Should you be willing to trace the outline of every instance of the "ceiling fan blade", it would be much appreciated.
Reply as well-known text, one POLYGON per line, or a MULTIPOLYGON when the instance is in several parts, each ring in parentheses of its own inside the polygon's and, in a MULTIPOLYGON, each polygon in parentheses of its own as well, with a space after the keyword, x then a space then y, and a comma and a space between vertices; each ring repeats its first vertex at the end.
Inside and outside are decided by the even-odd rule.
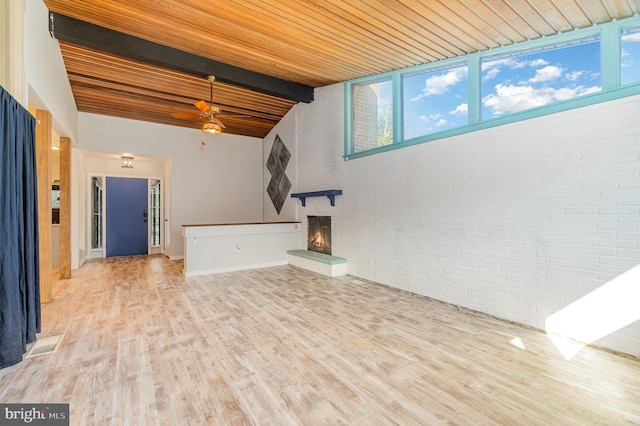
POLYGON ((230 114, 219 114, 216 116, 221 117, 240 118, 253 118, 252 116, 248 115, 230 114))
POLYGON ((206 102, 201 100, 194 103, 194 104, 201 112, 206 113, 210 111, 211 109, 210 105, 206 102))
POLYGON ((222 122, 216 118, 214 118, 211 120, 222 128, 226 128, 222 122))
POLYGON ((193 112, 177 112, 172 114, 172 117, 176 119, 198 119, 202 118, 202 114, 201 113, 193 112))

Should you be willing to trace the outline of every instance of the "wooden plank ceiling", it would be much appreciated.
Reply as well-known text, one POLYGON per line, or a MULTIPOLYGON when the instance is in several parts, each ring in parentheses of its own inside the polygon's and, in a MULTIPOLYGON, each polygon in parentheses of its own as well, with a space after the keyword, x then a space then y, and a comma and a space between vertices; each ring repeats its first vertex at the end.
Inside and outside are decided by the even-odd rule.
MULTIPOLYGON (((204 57, 285 80, 315 87, 454 57, 552 35, 632 16, 640 11, 640 0, 296 0, 90 0, 43 0, 50 11, 204 57)), ((202 120, 178 120, 171 117, 174 112, 198 112, 192 104, 199 99, 209 101, 211 87, 205 78, 163 68, 66 42, 59 41, 78 111, 194 128, 202 127, 202 120)), ((217 81, 213 88, 213 103, 229 115, 222 118, 225 133, 262 137, 292 108, 295 102, 217 81)))

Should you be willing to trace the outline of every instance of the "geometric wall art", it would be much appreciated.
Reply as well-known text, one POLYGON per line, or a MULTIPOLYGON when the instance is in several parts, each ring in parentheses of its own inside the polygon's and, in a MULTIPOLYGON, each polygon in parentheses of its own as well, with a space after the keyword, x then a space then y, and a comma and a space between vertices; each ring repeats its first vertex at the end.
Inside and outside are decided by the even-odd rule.
POLYGON ((291 157, 291 153, 277 134, 275 140, 268 158, 266 166, 272 176, 268 184, 267 192, 278 214, 279 215, 292 185, 285 172, 289 161, 291 157))

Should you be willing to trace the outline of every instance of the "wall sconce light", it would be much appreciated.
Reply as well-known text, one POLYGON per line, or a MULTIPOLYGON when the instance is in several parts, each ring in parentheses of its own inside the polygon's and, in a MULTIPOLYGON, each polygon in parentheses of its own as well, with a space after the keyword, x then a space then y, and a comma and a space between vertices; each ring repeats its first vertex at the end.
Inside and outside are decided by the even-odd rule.
POLYGON ((121 168, 133 168, 133 160, 134 158, 130 156, 121 156, 122 162, 121 168))

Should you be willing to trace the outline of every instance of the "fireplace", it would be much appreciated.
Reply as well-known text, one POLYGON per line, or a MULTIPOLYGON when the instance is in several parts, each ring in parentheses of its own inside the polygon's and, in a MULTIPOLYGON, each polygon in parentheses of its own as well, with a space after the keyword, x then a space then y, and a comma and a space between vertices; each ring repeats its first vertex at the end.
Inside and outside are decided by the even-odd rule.
POLYGON ((308 250, 331 255, 331 216, 308 216, 308 250))

